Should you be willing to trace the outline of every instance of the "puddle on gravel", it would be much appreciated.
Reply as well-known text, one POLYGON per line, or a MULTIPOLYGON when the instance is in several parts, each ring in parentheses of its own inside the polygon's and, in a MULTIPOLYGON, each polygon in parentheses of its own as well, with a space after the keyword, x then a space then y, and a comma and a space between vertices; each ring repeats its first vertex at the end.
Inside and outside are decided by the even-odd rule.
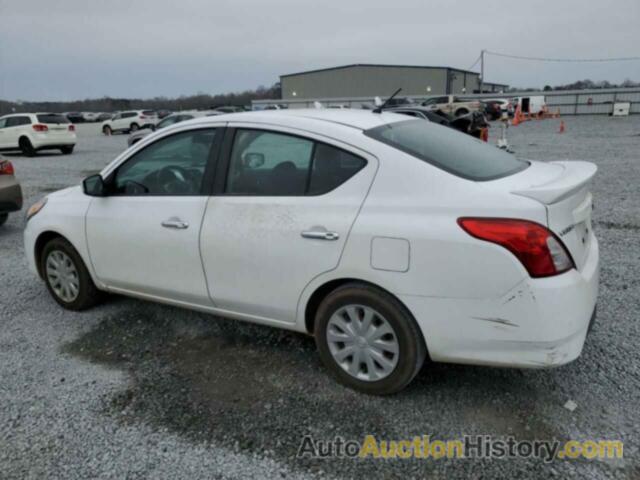
MULTIPOLYGON (((367 433, 382 439, 411 438, 425 434, 441 438, 456 438, 463 433, 513 435, 520 439, 559 437, 557 432, 547 426, 537 413, 541 394, 520 371, 437 365, 429 365, 407 390, 395 396, 382 398, 358 394, 335 383, 321 367, 312 338, 303 335, 152 304, 141 303, 123 308, 122 313, 105 317, 95 328, 64 347, 64 352, 105 366, 127 370, 132 378, 129 387, 104 399, 104 413, 128 425, 141 421, 176 432, 196 442, 211 440, 237 450, 278 457, 298 470, 340 472, 340 463, 354 460, 327 461, 295 458, 304 434, 310 434, 316 439, 342 438, 362 440, 367 433)), ((402 469, 413 462, 402 461, 397 468, 402 469)))

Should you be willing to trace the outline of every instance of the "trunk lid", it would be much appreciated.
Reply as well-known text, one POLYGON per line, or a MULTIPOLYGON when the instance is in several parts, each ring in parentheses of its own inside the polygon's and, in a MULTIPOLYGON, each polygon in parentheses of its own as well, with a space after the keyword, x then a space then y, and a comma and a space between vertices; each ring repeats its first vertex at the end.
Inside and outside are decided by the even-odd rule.
POLYGON ((591 181, 597 170, 597 166, 589 162, 579 161, 556 161, 547 163, 539 162, 532 162, 529 168, 519 173, 501 180, 512 194, 527 197, 538 201, 544 205, 547 211, 547 227, 560 238, 572 257, 578 270, 582 269, 593 237, 591 220, 593 205, 592 196, 589 190, 591 181))

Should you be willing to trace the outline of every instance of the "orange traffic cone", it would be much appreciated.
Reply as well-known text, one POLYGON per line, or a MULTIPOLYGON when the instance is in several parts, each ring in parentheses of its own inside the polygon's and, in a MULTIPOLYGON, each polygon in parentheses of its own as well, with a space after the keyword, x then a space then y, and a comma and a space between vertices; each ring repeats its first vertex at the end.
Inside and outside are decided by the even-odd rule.
POLYGON ((520 106, 519 104, 516 108, 512 122, 512 126, 518 126, 520 122, 520 117, 521 109, 520 111, 520 106))
POLYGON ((558 133, 562 134, 563 133, 565 132, 565 125, 563 120, 561 120, 559 127, 558 133))

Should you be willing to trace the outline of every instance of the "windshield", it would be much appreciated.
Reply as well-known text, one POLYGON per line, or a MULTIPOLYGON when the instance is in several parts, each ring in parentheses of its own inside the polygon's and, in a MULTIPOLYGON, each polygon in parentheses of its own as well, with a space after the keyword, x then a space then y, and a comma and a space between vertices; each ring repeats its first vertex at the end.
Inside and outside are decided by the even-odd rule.
POLYGON ((365 135, 411 155, 459 177, 476 181, 486 181, 510 175, 520 171, 528 167, 528 162, 519 160, 514 156, 484 142, 450 128, 438 125, 421 120, 408 120, 384 125, 365 131, 365 135))

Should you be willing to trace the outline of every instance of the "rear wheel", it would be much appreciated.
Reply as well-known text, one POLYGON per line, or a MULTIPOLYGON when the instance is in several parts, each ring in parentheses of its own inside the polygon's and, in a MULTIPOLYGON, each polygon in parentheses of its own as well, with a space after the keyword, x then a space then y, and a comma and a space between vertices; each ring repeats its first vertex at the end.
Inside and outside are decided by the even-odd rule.
POLYGON ((426 357, 426 347, 421 333, 413 317, 399 301, 385 292, 365 284, 351 283, 332 291, 321 303, 316 314, 315 338, 321 359, 325 365, 341 383, 365 393, 381 395, 395 393, 406 387, 420 370, 426 357))
POLYGON ((103 134, 107 135, 111 135, 112 134, 112 130, 110 126, 106 125, 102 127, 102 130, 103 134))
POLYGON ((0 214, 0 226, 7 222, 8 217, 8 214, 6 213, 2 214, 0 214))
POLYGON ((19 147, 24 156, 30 157, 34 156, 36 152, 32 145, 30 141, 27 137, 21 137, 19 141, 19 147))
POLYGON ((66 155, 70 154, 73 152, 74 148, 74 146, 63 146, 65 147, 61 147, 61 152, 66 155))
POLYGON ((66 309, 79 311, 92 307, 102 299, 102 293, 96 288, 82 259, 73 246, 63 238, 59 237, 51 240, 45 245, 41 257, 41 263, 40 267, 48 289, 55 301, 66 309))

